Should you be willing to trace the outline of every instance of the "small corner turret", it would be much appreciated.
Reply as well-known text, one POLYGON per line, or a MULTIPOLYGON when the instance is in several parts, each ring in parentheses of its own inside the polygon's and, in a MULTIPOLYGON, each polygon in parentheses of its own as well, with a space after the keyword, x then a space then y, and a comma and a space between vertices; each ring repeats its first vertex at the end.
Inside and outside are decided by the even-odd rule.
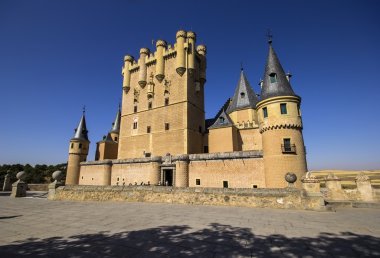
MULTIPOLYGON (((259 121, 259 126, 262 137, 264 156, 264 163, 266 183, 267 187, 272 188, 279 188, 286 187, 287 184, 283 177, 288 173, 293 173, 300 179, 306 173, 307 169, 306 156, 302 132, 303 127, 300 110, 301 98, 295 94, 290 84, 290 74, 285 74, 280 62, 272 46, 272 40, 270 37, 269 46, 269 51, 263 77, 261 92, 261 100, 257 104, 257 109, 259 121)), ((294 184, 298 187, 302 187, 299 180, 294 184)))
POLYGON ((85 113, 85 109, 80 121, 75 131, 74 137, 70 141, 68 162, 67 166, 66 185, 76 185, 79 183, 80 163, 86 161, 89 150, 89 146, 90 142, 88 139, 88 131, 86 126, 85 113))
POLYGON ((111 130, 105 135, 101 141, 97 142, 96 150, 95 155, 95 160, 114 159, 118 158, 117 157, 118 151, 118 144, 120 131, 121 115, 121 109, 119 104, 119 108, 118 110, 114 121, 112 124, 111 130))

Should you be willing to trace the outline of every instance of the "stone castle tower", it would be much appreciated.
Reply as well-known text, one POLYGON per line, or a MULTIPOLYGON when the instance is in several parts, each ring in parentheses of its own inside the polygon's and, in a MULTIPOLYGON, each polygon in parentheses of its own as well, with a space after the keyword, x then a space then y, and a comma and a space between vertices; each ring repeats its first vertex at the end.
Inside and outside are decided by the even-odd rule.
POLYGON ((75 130, 74 137, 70 141, 69 151, 69 155, 67 167, 66 184, 69 185, 77 185, 79 181, 80 169, 80 162, 86 161, 89 149, 90 142, 88 139, 88 131, 86 126, 85 113, 84 111, 78 126, 75 130))
POLYGON ((300 108, 301 98, 295 94, 290 84, 290 79, 291 75, 285 73, 273 48, 270 40, 269 45, 269 52, 262 83, 261 99, 257 106, 260 129, 262 136, 262 142, 265 177, 267 187, 272 188, 285 187, 286 183, 283 179, 286 172, 292 172, 296 174, 298 179, 297 184, 300 187, 300 180, 303 174, 307 171, 306 156, 302 132, 302 121, 300 108))
POLYGON ((196 36, 195 32, 179 30, 176 35, 176 44, 172 47, 162 40, 156 41, 156 50, 153 54, 148 48, 141 48, 138 61, 129 55, 125 56, 122 72, 123 76, 123 88, 120 135, 118 153, 118 159, 134 158, 143 156, 162 156, 167 153, 174 154, 203 153, 203 137, 205 129, 204 90, 206 63, 206 47, 201 45, 195 48, 196 36))

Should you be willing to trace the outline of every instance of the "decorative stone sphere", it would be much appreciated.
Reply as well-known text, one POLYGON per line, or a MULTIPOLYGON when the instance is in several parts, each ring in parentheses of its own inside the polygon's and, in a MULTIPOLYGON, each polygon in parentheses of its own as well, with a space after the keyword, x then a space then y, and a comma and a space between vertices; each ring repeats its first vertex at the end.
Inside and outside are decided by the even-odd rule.
POLYGON ((52 177, 53 179, 58 181, 62 179, 63 175, 62 171, 56 170, 58 171, 53 172, 52 177))
POLYGON ((285 179, 288 183, 292 183, 296 182, 297 178, 296 174, 288 172, 287 174, 286 172, 285 179))
POLYGON ((24 180, 26 176, 26 175, 25 171, 20 171, 22 172, 18 172, 16 175, 16 178, 20 180, 24 180))

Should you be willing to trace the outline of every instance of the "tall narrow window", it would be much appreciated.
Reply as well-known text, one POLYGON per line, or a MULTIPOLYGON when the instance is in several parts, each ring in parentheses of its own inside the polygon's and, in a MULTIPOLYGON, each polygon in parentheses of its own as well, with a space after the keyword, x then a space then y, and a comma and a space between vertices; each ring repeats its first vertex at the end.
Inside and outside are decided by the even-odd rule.
POLYGON ((270 74, 269 75, 271 84, 272 83, 276 83, 277 81, 277 77, 276 73, 272 73, 270 74))
POLYGON ((283 148, 285 152, 290 152, 292 151, 291 146, 291 142, 290 138, 284 138, 283 140, 284 148, 283 148))
POLYGON ((287 107, 286 103, 281 103, 280 106, 281 114, 287 114, 287 107))
POLYGON ((71 150, 74 146, 74 143, 71 143, 71 150))
POLYGON ((138 112, 137 111, 137 106, 135 104, 134 109, 134 113, 138 112))
POLYGON ((133 124, 133 129, 137 129, 138 125, 137 121, 136 123, 135 121, 133 124))
POLYGON ((199 133, 202 133, 202 126, 199 126, 199 133))
POLYGON ((298 116, 302 115, 301 114, 300 109, 300 104, 297 104, 297 108, 298 116))
POLYGON ((263 117, 266 118, 268 117, 268 112, 267 107, 265 107, 261 110, 263 110, 263 117))
POLYGON ((152 102, 148 102, 148 109, 152 109, 152 102))
POLYGON ((196 179, 196 185, 200 185, 200 179, 196 179))
POLYGON ((165 106, 168 106, 169 104, 169 98, 165 98, 165 106))
POLYGON ((169 123, 165 123, 165 130, 169 130, 169 123))
POLYGON ((83 148, 82 147, 82 144, 80 142, 79 144, 79 149, 83 148))
POLYGON ((151 133, 151 127, 149 126, 147 126, 147 133, 151 133))

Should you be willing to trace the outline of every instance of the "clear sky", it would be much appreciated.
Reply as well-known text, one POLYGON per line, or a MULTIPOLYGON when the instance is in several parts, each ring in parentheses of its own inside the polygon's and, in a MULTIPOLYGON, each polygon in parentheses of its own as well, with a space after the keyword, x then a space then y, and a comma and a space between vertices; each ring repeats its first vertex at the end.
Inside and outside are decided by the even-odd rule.
POLYGON ((380 169, 380 62, 380 1, 277 1, 170 1, 81 1, 0 0, 0 163, 42 163, 53 164, 67 161, 69 142, 79 121, 84 104, 87 108, 87 123, 91 145, 88 161, 94 159, 95 145, 110 128, 116 113, 122 90, 121 68, 124 54, 131 54, 136 57, 141 46, 153 49, 152 40, 164 39, 170 44, 174 44, 176 31, 182 29, 195 31, 198 35, 197 43, 208 46, 207 82, 205 91, 206 117, 213 117, 227 98, 232 96, 239 77, 241 62, 255 92, 259 92, 258 82, 264 71, 268 47, 265 35, 268 27, 273 31, 273 45, 285 70, 293 73, 292 86, 295 92, 302 97, 303 128, 309 169, 380 169))

